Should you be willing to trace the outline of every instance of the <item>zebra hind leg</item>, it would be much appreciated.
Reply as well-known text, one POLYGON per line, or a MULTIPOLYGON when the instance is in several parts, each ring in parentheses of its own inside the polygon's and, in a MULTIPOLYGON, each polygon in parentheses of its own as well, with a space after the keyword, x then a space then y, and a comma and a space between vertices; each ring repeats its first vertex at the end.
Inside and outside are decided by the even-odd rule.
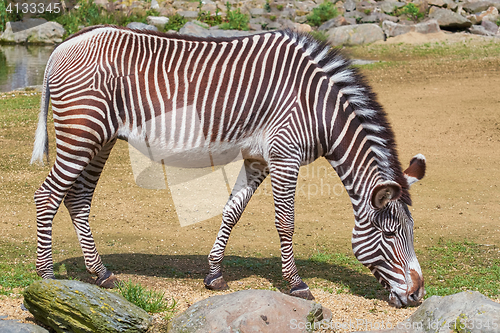
POLYGON ((50 172, 40 187, 35 191, 34 198, 36 209, 37 231, 37 248, 36 271, 39 276, 45 279, 54 279, 52 248, 52 231, 53 219, 59 208, 61 202, 87 165, 87 164, 68 162, 66 155, 64 158, 58 155, 50 172))
POLYGON ((283 276, 291 285, 290 295, 309 300, 314 300, 314 297, 310 291, 306 283, 301 280, 295 263, 293 251, 294 215, 294 200, 300 164, 299 160, 295 159, 287 159, 273 162, 270 165, 272 186, 275 206, 275 225, 280 238, 281 249, 282 271, 283 276))
POLYGON ((70 214, 83 254, 87 271, 91 274, 97 275, 96 285, 106 288, 113 288, 119 280, 104 266, 98 253, 95 244, 89 225, 89 217, 92 199, 94 191, 104 166, 117 139, 115 139, 105 145, 99 153, 94 157, 81 174, 68 192, 64 200, 64 203, 70 214))
POLYGON ((208 257, 210 270, 208 275, 204 278, 204 283, 207 289, 216 290, 221 290, 229 288, 222 275, 221 264, 224 256, 224 252, 232 229, 235 226, 249 201, 256 190, 269 173, 266 165, 259 161, 246 159, 244 162, 244 168, 240 174, 238 180, 233 189, 230 197, 223 210, 221 226, 216 239, 208 257), (240 183, 240 178, 243 181, 240 183))

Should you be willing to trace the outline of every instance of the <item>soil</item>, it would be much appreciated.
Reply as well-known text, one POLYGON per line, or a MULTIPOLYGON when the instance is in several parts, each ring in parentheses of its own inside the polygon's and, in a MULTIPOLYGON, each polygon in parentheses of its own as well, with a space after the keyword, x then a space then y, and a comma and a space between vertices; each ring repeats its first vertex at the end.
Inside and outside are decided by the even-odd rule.
MULTIPOLYGON (((425 154, 427 161, 427 176, 411 188, 413 203, 411 209, 415 222, 415 248, 419 250, 436 244, 438 239, 470 240, 477 243, 500 246, 500 56, 449 60, 434 58, 405 58, 405 65, 385 66, 363 71, 388 114, 398 141, 400 159, 405 166, 416 153, 425 154)), ((131 280, 162 291, 179 302, 178 311, 182 311, 195 302, 209 296, 250 288, 274 288, 285 291, 287 286, 279 280, 279 240, 273 226, 273 206, 268 179, 252 199, 232 235, 226 253, 233 263, 224 269, 230 290, 221 292, 208 291, 203 286, 203 279, 208 267, 206 260, 220 225, 220 215, 185 227, 180 226, 169 190, 150 190, 137 187, 128 157, 128 145, 122 141, 117 144, 107 164, 94 197, 90 222, 97 245, 105 263, 123 280, 131 280), (260 263, 266 259, 273 264, 240 269, 237 264, 246 257, 260 263)), ((350 238, 353 225, 352 208, 345 191, 321 192, 313 195, 298 194, 296 206, 296 233, 294 237, 295 253, 298 258, 307 258, 318 251, 351 254, 350 238)), ((394 309, 387 304, 387 294, 378 291, 373 298, 341 292, 344 281, 332 281, 312 272, 303 271, 299 262, 299 271, 308 283, 317 285, 311 289, 317 300, 333 312, 334 322, 344 323, 359 320, 366 324, 339 331, 370 330, 369 323, 398 322, 408 317, 416 308, 394 309)), ((1 240, 22 244, 27 241, 32 248, 36 240, 35 209, 31 198, 34 191, 47 175, 48 167, 24 166, 23 172, 3 171, 2 182, 18 183, 18 190, 3 194, 1 240)), ((91 281, 85 271, 77 240, 66 209, 62 206, 54 221, 54 259, 62 277, 69 276, 91 281)), ((21 296, 0 298, 0 314, 24 321, 32 321, 30 314, 20 310, 21 296)), ((324 160, 318 160, 307 172, 301 173, 299 186, 319 185, 321 177, 309 171, 328 166, 324 160)), ((27 164, 32 148, 29 142, 21 147, 27 164)), ((18 146, 13 140, 2 139, 2 150, 18 146)), ((376 280, 365 270, 364 276, 371 281, 376 280)), ((330 180, 333 188, 340 181, 336 178, 330 180)), ((51 159, 54 151, 52 135, 51 159)), ((28 129, 34 133, 34 125, 28 129)))

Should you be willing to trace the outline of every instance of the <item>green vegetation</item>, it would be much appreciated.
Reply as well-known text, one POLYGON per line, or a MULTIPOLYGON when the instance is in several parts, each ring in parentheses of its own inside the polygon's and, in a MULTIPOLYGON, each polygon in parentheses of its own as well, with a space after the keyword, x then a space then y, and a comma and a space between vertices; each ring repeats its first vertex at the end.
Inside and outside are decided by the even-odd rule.
POLYGON ((23 15, 22 12, 18 12, 14 10, 11 9, 13 8, 8 5, 13 3, 6 0, 0 0, 0 31, 4 31, 6 27, 7 22, 19 21, 22 20, 23 15))
POLYGON ((238 7, 236 10, 231 10, 231 6, 229 2, 226 2, 226 20, 224 23, 220 24, 220 28, 226 30, 242 30, 246 31, 249 30, 248 24, 250 19, 248 15, 242 13, 238 7))
POLYGON ((0 2, 0 31, 4 31, 6 27, 6 23, 8 22, 8 18, 6 10, 6 8, 4 0, 3 0, 1 1, 0 2))
POLYGON ((264 8, 267 12, 271 12, 271 9, 269 0, 266 0, 266 2, 264 6, 264 8))
POLYGON ((312 26, 318 27, 323 23, 337 16, 338 16, 338 11, 334 4, 329 1, 325 1, 316 8, 314 8, 311 14, 307 16, 307 22, 312 26))
POLYGON ((488 296, 498 296, 500 293, 500 256, 498 247, 480 245, 473 242, 465 241, 461 242, 447 241, 440 239, 437 245, 428 248, 422 255, 421 264, 424 274, 426 282, 426 297, 437 295, 443 296, 452 294, 466 290, 476 290, 488 296))
POLYGON ((132 303, 143 309, 149 313, 155 313, 166 312, 169 319, 174 312, 177 303, 173 298, 171 303, 164 298, 165 294, 151 290, 146 290, 141 284, 135 284, 129 280, 128 282, 118 282, 118 288, 122 296, 132 303))
POLYGON ((217 5, 215 15, 211 15, 210 11, 203 11, 202 8, 203 4, 202 0, 199 0, 198 11, 198 16, 197 20, 204 23, 208 24, 210 26, 215 26, 221 24, 223 20, 222 19, 220 15, 220 11, 217 5))
POLYGON ((458 43, 436 42, 412 45, 402 43, 398 44, 378 45, 367 45, 352 47, 345 50, 348 55, 354 58, 369 59, 373 59, 385 61, 398 61, 401 65, 405 66, 409 57, 413 60, 423 60, 427 61, 431 59, 449 62, 455 60, 473 60, 498 57, 500 53, 500 43, 496 43, 492 41, 487 43, 470 40, 462 43, 458 43))
POLYGON ((173 30, 178 31, 184 26, 187 21, 184 17, 178 14, 176 14, 174 15, 169 17, 169 21, 165 26, 164 30, 166 31, 173 30))
POLYGON ((120 26, 125 26, 132 22, 139 22, 146 23, 146 18, 149 16, 158 16, 159 14, 156 10, 138 11, 133 11, 129 13, 119 12, 111 12, 102 7, 95 4, 94 0, 78 0, 78 6, 79 7, 66 12, 52 13, 47 12, 39 16, 46 19, 58 22, 65 28, 67 33, 66 37, 79 31, 83 25, 84 27, 102 24, 108 24, 120 26))
POLYGON ((39 278, 35 272, 34 255, 36 252, 30 242, 23 242, 18 245, 11 243, 2 241, 0 244, 0 295, 8 295, 19 292, 17 289, 26 287, 39 278))
POLYGON ((396 10, 395 13, 396 16, 406 15, 408 18, 408 20, 412 20, 415 22, 417 22, 424 18, 424 13, 421 13, 416 5, 412 3, 408 3, 408 4, 396 10))

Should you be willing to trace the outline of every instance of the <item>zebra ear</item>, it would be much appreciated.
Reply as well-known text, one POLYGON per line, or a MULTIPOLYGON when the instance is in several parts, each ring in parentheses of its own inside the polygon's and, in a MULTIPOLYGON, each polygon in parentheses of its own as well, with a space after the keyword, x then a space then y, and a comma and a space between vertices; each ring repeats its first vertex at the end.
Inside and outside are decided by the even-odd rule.
POLYGON ((387 205, 389 201, 393 201, 399 199, 402 193, 402 189, 400 185, 393 181, 386 181, 376 185, 372 192, 371 197, 372 206, 378 209, 384 208, 387 205))
POLYGON ((425 176, 426 166, 426 160, 423 154, 418 154, 411 159, 409 167, 404 171, 404 175, 407 181, 409 186, 410 186, 414 183, 420 180, 425 176))

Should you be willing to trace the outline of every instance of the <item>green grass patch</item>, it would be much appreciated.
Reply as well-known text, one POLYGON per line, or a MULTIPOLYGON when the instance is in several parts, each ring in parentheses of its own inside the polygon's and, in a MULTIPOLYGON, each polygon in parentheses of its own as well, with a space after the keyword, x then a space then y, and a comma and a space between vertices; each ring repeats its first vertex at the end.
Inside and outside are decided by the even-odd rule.
POLYGON ((489 297, 494 297, 500 295, 500 254, 498 246, 485 246, 469 241, 458 242, 449 240, 439 240, 438 244, 429 248, 419 256, 421 265, 426 283, 426 298, 435 295, 443 296, 452 294, 467 290, 471 290, 478 291, 489 297))
POLYGON ((497 58, 500 53, 500 43, 494 41, 482 42, 467 40, 461 43, 433 42, 412 45, 403 43, 395 44, 376 44, 350 47, 345 49, 346 53, 353 58, 370 59, 389 61, 408 61, 408 59, 417 60, 423 59, 428 60, 434 58, 438 58, 443 61, 449 62, 455 60, 474 60, 488 58, 497 58))
POLYGON ((318 6, 319 7, 314 8, 311 14, 307 16, 307 22, 312 26, 318 27, 323 23, 335 17, 339 14, 337 9, 333 3, 329 1, 325 1, 318 6))
POLYGON ((17 293, 16 289, 27 287, 36 280, 40 279, 37 275, 35 269, 35 248, 28 242, 24 242, 21 244, 16 244, 2 241, 0 244, 0 295, 8 295, 12 293, 17 293))
POLYGON ((122 296, 132 303, 143 309, 149 313, 155 313, 166 312, 169 317, 175 310, 177 303, 173 298, 171 302, 165 299, 165 294, 155 291, 146 289, 142 285, 133 283, 129 280, 128 282, 118 282, 118 289, 122 296))

